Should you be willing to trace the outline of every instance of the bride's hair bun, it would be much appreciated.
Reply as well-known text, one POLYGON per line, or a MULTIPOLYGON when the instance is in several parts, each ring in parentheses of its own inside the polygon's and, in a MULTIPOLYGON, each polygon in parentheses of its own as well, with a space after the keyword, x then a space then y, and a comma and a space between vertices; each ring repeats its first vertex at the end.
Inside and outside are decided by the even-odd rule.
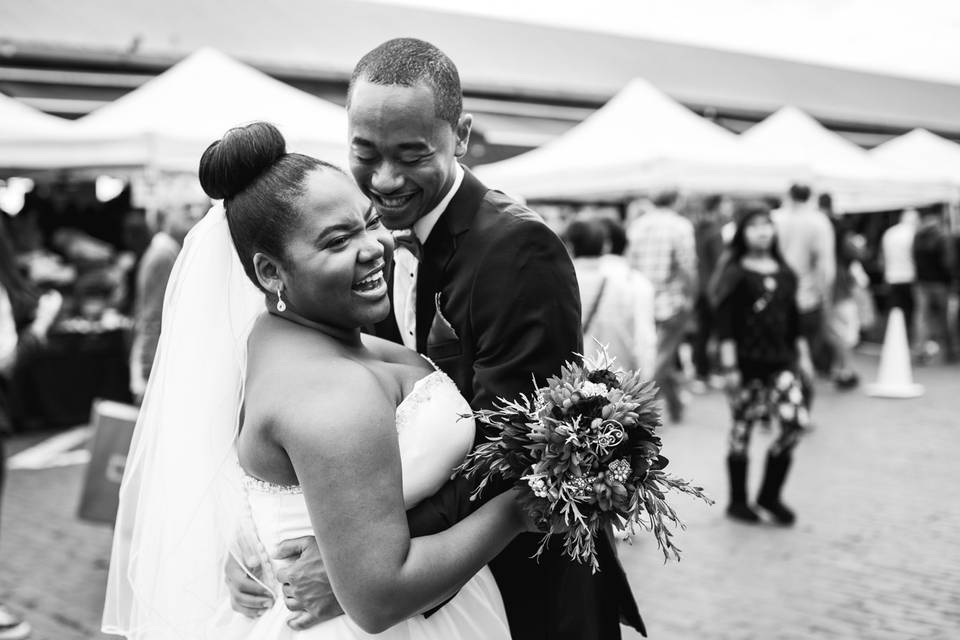
POLYGON ((230 198, 241 192, 282 157, 286 154, 286 146, 284 137, 274 125, 264 122, 257 122, 244 126, 231 129, 219 140, 212 143, 203 154, 200 161, 199 176, 202 188, 212 199, 225 199, 230 198))

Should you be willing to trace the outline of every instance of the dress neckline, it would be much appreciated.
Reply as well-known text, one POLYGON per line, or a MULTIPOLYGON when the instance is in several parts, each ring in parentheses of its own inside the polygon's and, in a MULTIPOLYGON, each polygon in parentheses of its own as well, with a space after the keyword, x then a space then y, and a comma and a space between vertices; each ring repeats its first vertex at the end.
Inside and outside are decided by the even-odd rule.
MULTIPOLYGON (((262 493, 285 494, 299 494, 303 492, 299 484, 287 485, 270 482, 253 475, 240 465, 238 457, 237 463, 241 470, 244 487, 248 489, 253 489, 262 493)), ((429 381, 438 376, 442 379, 449 377, 427 357, 421 355, 434 369, 417 380, 395 409, 395 415, 398 431, 405 408, 411 404, 413 400, 421 394, 429 381)))

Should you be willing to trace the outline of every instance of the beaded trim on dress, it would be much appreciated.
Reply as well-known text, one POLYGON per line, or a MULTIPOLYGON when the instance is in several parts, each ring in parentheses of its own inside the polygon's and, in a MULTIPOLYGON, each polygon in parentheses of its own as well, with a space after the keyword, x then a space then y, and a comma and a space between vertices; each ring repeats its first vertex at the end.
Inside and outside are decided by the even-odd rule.
POLYGON ((416 406, 416 402, 421 399, 428 400, 431 396, 432 392, 438 387, 446 383, 453 384, 452 380, 440 369, 436 369, 431 373, 418 380, 409 394, 401 401, 396 410, 396 427, 398 433, 406 426, 416 406))
POLYGON ((252 476, 243 469, 243 473, 242 480, 244 488, 249 491, 254 491, 259 493, 284 495, 287 494, 293 495, 302 494, 302 488, 298 485, 284 485, 272 483, 252 476))

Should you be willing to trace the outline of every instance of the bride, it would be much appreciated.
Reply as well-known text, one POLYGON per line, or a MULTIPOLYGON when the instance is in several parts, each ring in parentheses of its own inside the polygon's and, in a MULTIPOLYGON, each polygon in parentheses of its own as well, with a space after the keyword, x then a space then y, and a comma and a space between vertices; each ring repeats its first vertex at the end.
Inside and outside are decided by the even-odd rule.
POLYGON ((207 149, 200 163, 200 181, 211 198, 222 199, 190 234, 172 276, 165 300, 163 334, 124 476, 102 630, 135 638, 298 638, 324 640, 366 638, 485 640, 509 637, 503 605, 486 563, 529 524, 510 493, 497 497, 445 532, 411 539, 404 511, 437 491, 473 444, 474 423, 460 417, 471 409, 450 379, 413 351, 360 332, 391 313, 384 270, 390 269, 393 241, 371 205, 342 171, 316 159, 286 152, 283 136, 268 123, 233 129, 207 149), (335 596, 346 614, 302 632, 292 631, 269 556, 281 540, 315 534, 335 596), (256 547, 267 570, 262 584, 277 596, 269 612, 253 621, 231 611, 222 576, 223 562, 244 539, 256 547), (417 615, 458 594, 430 618, 417 615))

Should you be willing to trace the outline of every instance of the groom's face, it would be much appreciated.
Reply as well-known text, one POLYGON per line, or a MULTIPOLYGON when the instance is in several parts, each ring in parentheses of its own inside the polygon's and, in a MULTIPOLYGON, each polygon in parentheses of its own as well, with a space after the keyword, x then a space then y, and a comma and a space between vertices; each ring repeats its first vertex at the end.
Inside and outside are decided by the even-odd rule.
POLYGON ((363 193, 370 198, 382 216, 383 224, 390 229, 408 228, 438 205, 454 182, 457 157, 465 152, 469 131, 469 116, 456 130, 450 123, 437 117, 433 90, 423 82, 411 87, 375 84, 364 80, 357 80, 352 88, 349 111, 350 168, 363 193))

